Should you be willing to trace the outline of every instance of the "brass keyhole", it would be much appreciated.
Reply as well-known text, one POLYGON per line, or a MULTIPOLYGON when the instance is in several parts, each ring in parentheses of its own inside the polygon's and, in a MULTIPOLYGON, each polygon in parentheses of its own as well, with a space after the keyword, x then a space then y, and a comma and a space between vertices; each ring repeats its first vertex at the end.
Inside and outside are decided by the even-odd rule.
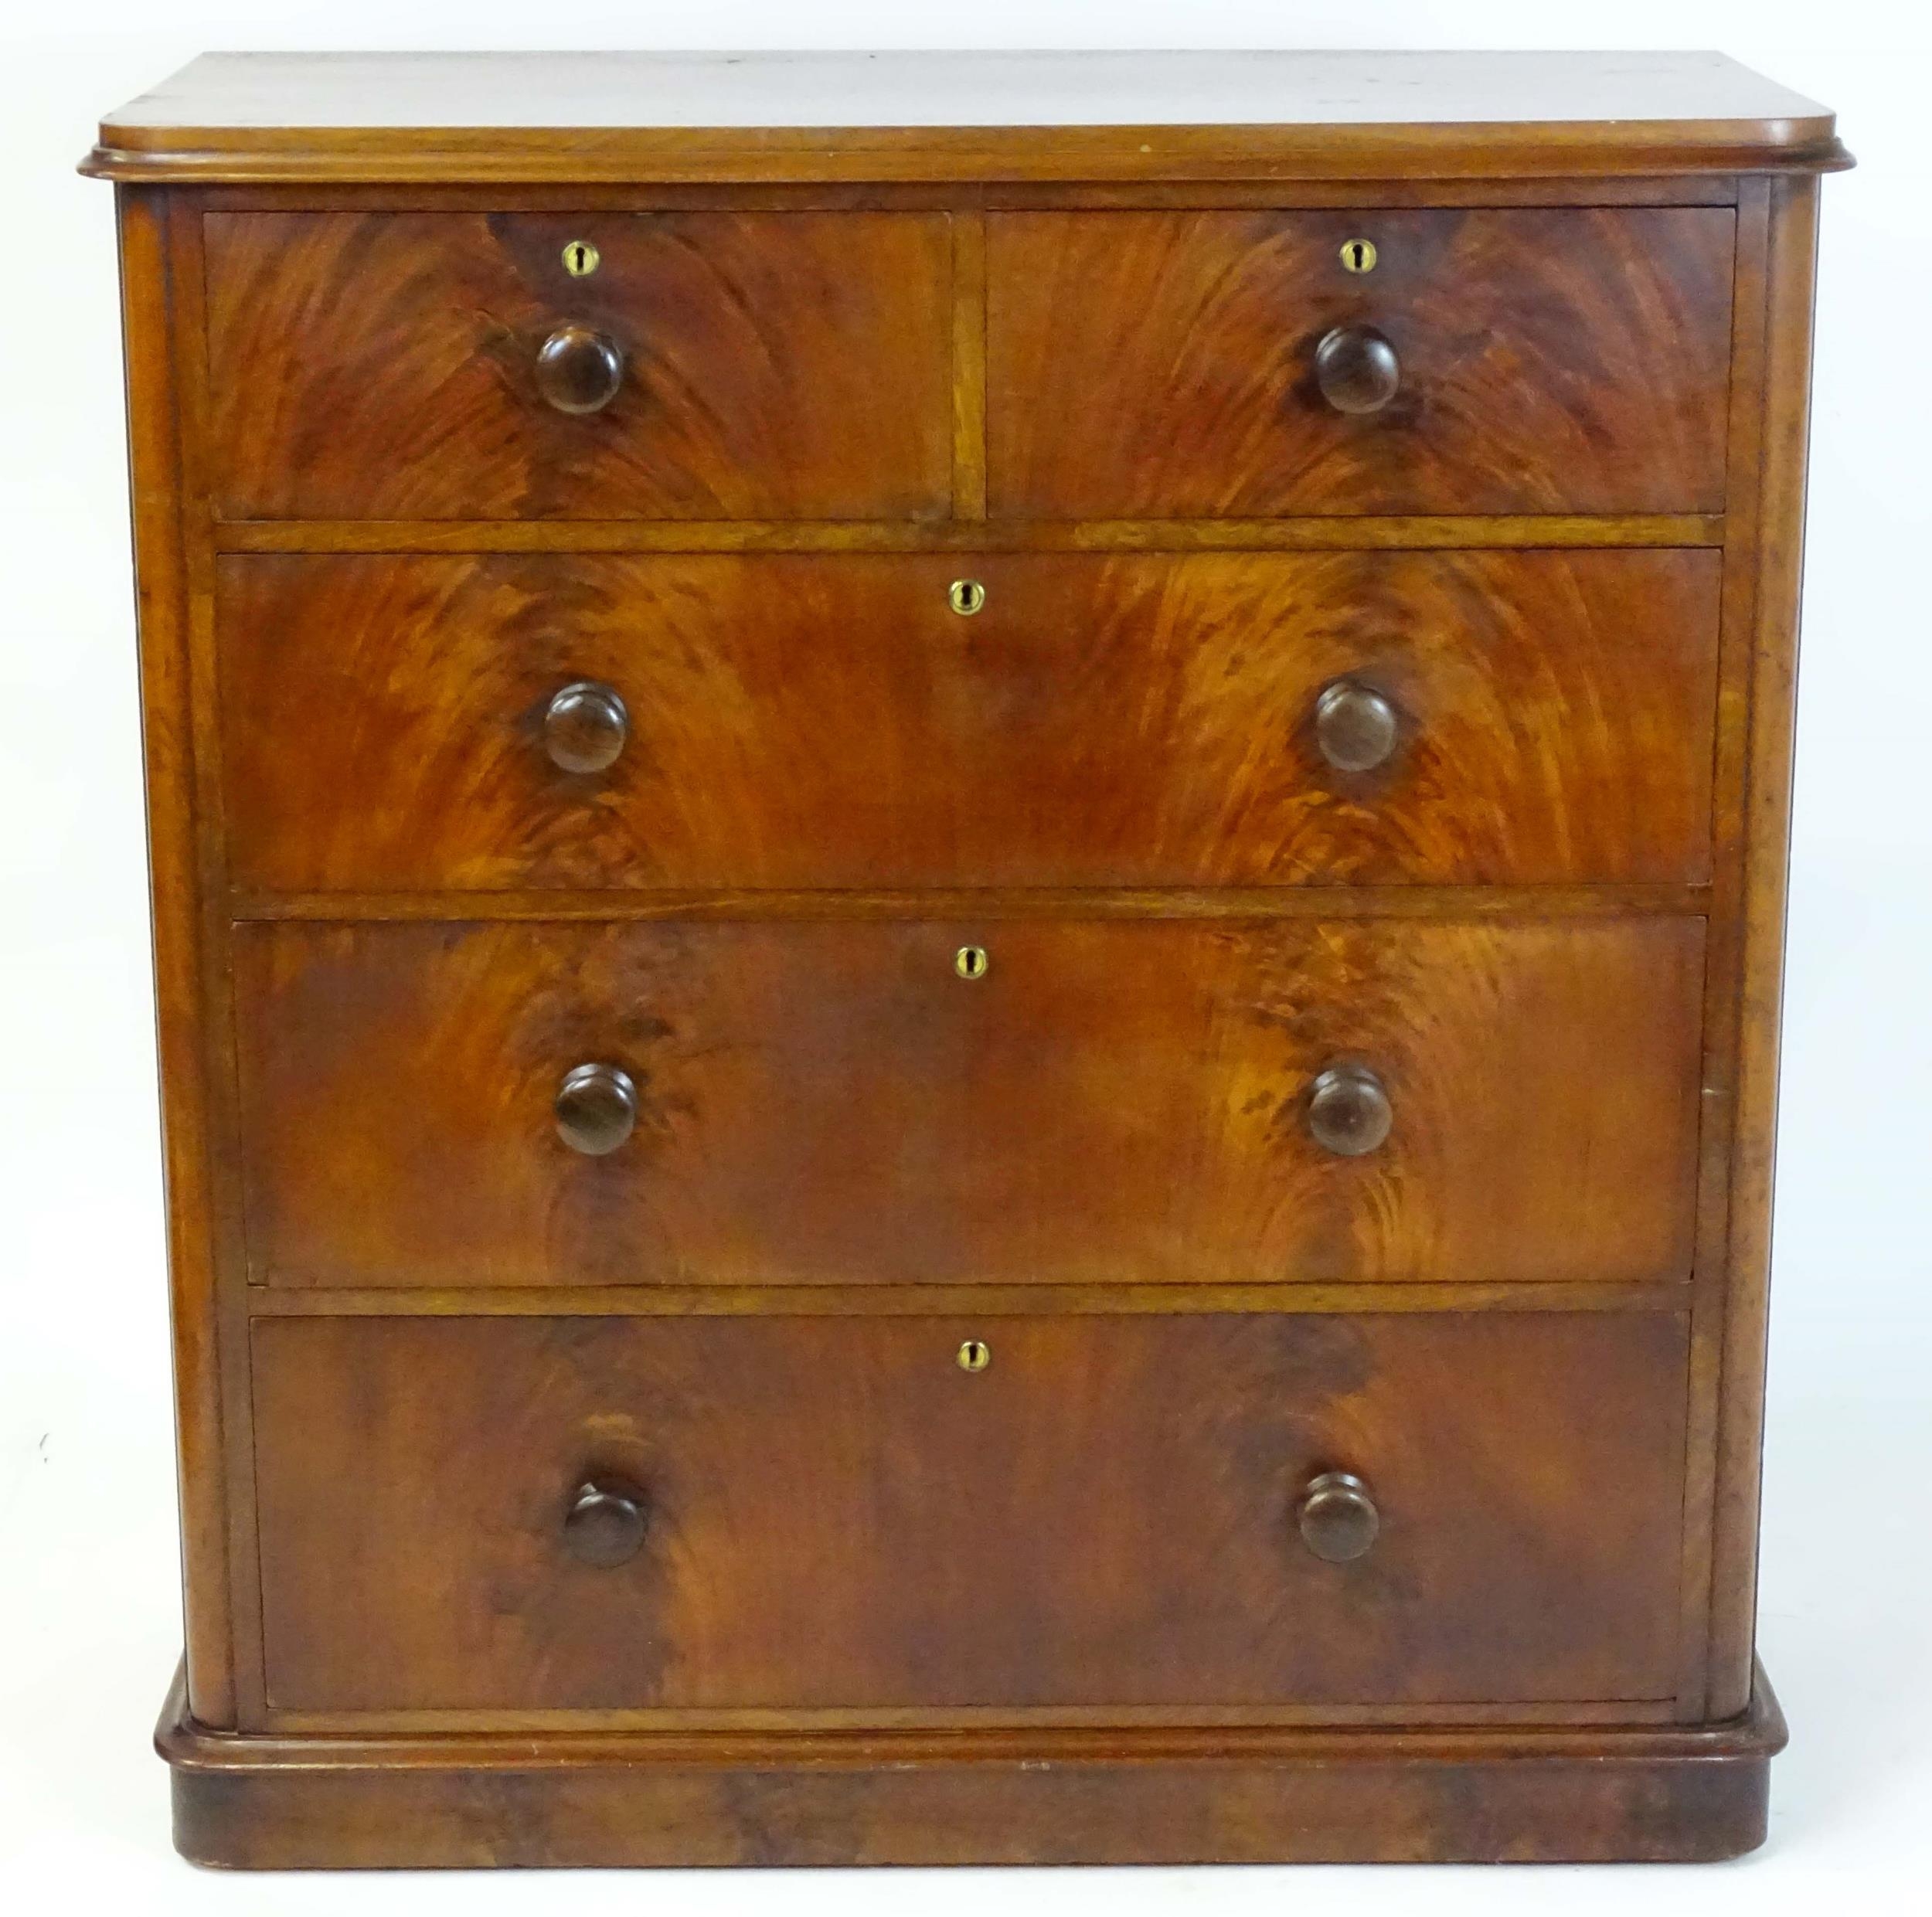
POLYGON ((970 1338, 961 1344, 956 1355, 956 1361, 960 1368, 971 1375, 984 1371, 990 1362, 990 1349, 984 1341, 970 1338))
POLYGON ((1378 257, 1377 248, 1371 240, 1358 237, 1345 241, 1340 249, 1341 261, 1345 270, 1352 274, 1366 274, 1374 270, 1378 257))
POLYGON ((562 258, 566 270, 573 277, 587 277, 596 271, 600 262, 600 253, 594 244, 582 240, 572 240, 563 249, 562 258))
POLYGON ((989 967, 989 957, 985 949, 976 946, 970 945, 961 947, 955 955, 954 970, 961 978, 971 981, 983 977, 989 967))
POLYGON ((976 614, 983 608, 986 598, 986 590, 981 583, 973 580, 955 580, 949 588, 948 600, 952 610, 960 616, 970 617, 976 614))

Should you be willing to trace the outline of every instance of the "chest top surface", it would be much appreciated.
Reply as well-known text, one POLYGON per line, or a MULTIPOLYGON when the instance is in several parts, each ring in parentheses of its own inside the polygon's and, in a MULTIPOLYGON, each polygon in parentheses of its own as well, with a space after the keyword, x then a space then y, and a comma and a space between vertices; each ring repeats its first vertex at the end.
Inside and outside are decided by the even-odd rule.
POLYGON ((107 117, 85 171, 124 179, 401 181, 1053 179, 1592 175, 1678 171, 1829 170, 1847 163, 1828 110, 1716 53, 1121 53, 212 54, 107 117))

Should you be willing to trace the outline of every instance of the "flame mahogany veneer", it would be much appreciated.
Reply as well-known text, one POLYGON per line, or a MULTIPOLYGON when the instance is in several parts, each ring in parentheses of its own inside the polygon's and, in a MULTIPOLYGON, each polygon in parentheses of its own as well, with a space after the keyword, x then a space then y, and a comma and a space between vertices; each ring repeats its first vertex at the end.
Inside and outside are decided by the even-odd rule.
POLYGON ((529 56, 212 56, 109 119, 87 167, 119 191, 185 1561, 185 1660, 159 1733, 186 1855, 242 1866, 1715 1858, 1758 1843, 1781 1720, 1753 1657, 1758 1453, 1817 175, 1848 163, 1825 111, 1712 55, 529 56))

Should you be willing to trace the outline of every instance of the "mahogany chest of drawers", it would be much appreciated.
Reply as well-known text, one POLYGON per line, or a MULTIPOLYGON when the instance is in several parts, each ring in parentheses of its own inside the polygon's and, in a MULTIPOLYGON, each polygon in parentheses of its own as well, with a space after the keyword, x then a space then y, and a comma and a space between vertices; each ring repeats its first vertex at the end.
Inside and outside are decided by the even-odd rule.
POLYGON ((1753 1657, 1757 1455, 1817 175, 1847 163, 1826 113, 1713 56, 214 57, 108 120, 88 166, 120 191, 186 1567, 186 1660, 161 1733, 186 1854, 240 1865, 1709 1858, 1757 1842, 1781 1720, 1753 1657))

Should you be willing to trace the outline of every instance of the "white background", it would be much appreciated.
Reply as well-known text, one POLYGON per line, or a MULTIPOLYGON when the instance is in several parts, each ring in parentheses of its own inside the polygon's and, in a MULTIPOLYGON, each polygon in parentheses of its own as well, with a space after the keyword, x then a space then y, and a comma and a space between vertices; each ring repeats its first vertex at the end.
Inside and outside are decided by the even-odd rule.
POLYGON ((1764 1911, 1842 1893, 1870 1911, 1925 1909, 1932 1890, 1929 1330, 1932 950, 1932 632, 1927 458, 1932 456, 1932 22, 1917 0, 1634 0, 1596 8, 1529 0, 1289 5, 998 0, 923 9, 893 0, 633 7, 367 0, 189 7, 95 0, 13 12, 0 46, 0 1902, 25 1913, 92 1896, 144 1911, 490 1912, 543 1907, 709 1911, 1039 1911, 1533 1910, 1764 1911), (1760 1645, 1793 1724, 1766 1850, 1736 1866, 1665 1869, 706 1874, 241 1878, 193 1871, 168 1849, 165 1777, 147 1739, 179 1644, 162 1251, 111 192, 73 174, 100 115, 205 49, 539 46, 1716 46, 1834 107, 1862 169, 1825 184, 1776 1264, 1760 1645))

